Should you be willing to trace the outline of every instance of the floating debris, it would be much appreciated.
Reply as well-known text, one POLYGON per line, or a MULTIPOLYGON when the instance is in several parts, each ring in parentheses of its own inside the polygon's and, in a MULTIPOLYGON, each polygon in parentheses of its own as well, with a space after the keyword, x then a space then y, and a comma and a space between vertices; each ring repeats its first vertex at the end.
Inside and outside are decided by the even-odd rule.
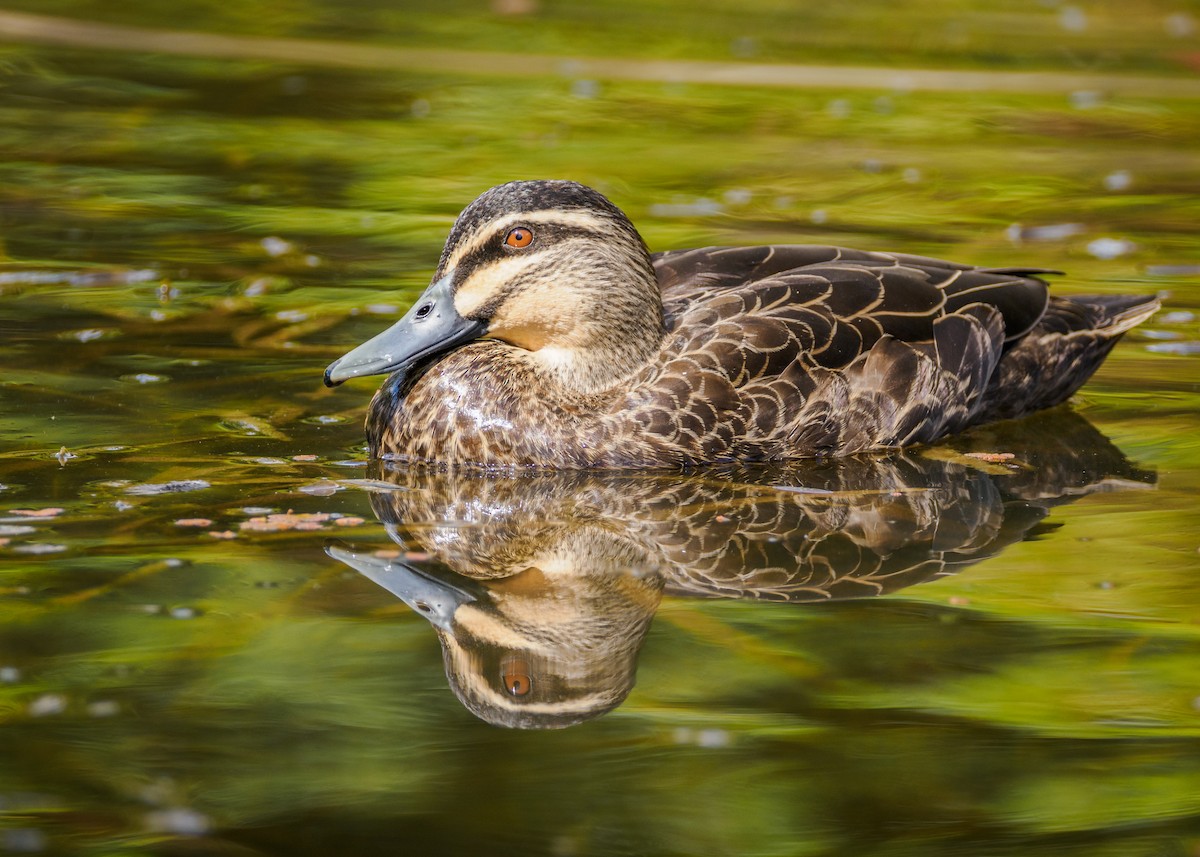
POLYGON ((236 538, 237 534, 229 529, 225 531, 212 531, 208 532, 208 536, 218 539, 227 540, 236 538))
POLYGON ((291 252, 294 248, 291 243, 281 238, 274 236, 268 236, 260 240, 260 245, 267 255, 273 258, 277 258, 291 252))
POLYGON ((1118 239, 1103 237, 1094 240, 1088 243, 1087 248, 1088 253, 1098 259, 1109 260, 1125 255, 1136 250, 1136 245, 1126 239, 1118 239))
POLYGON ((121 285, 129 285, 156 280, 160 278, 157 271, 145 269, 136 270, 80 271, 10 271, 0 272, 0 286, 9 285, 40 285, 63 284, 81 287, 121 285))
POLYGON ((292 461, 303 462, 319 461, 319 456, 314 454, 303 454, 301 455, 296 455, 292 457, 292 461))
POLYGON ((168 833, 181 836, 200 836, 208 833, 211 828, 211 823, 207 816, 193 810, 185 808, 171 808, 148 813, 145 817, 145 824, 150 830, 161 833, 168 833))
POLYGON ((259 532, 279 532, 291 530, 316 530, 323 529, 325 523, 331 520, 332 516, 328 513, 294 513, 290 511, 286 513, 278 513, 260 517, 255 517, 243 522, 239 526, 241 530, 259 532))
POLYGON ((1196 315, 1189 311, 1172 311, 1163 314, 1157 317, 1156 321, 1163 324, 1189 324, 1196 320, 1196 315))
POLYGON ((391 315, 399 313, 399 307, 391 304, 369 304, 362 308, 367 313, 375 315, 391 315))
POLYGON ((1026 241, 1045 242, 1065 240, 1083 232, 1084 226, 1078 223, 1067 223, 1049 224, 1040 226, 1026 227, 1014 222, 1006 230, 1006 237, 1015 243, 1026 241))
POLYGON ((133 383, 141 385, 164 383, 170 380, 168 376, 149 373, 137 373, 119 376, 119 380, 128 383, 133 383))
POLYGON ((36 555, 65 552, 67 549, 66 545, 46 543, 27 543, 11 547, 14 552, 26 554, 36 555))
POLYGON ((1152 352, 1180 356, 1188 356, 1200 354, 1200 342, 1194 341, 1188 341, 1186 342, 1162 342, 1150 344, 1146 346, 1146 350, 1152 352))
POLYGON ((1196 276, 1200 275, 1200 264, 1158 264, 1154 265, 1148 265, 1145 270, 1148 276, 1196 276))
POLYGON ((179 480, 162 483, 147 483, 131 485, 125 488, 125 493, 140 496, 149 496, 178 493, 182 493, 207 489, 212 485, 205 480, 179 480))
POLYGON ((71 452, 64 446, 62 446, 55 457, 61 465, 65 465, 67 461, 74 459, 78 457, 75 453, 71 452))
POLYGON ((0 667, 0 683, 13 684, 21 680, 21 673, 18 668, 11 666, 0 667))
POLYGON ((69 331, 59 334, 58 338, 64 340, 70 340, 85 343, 113 337, 120 335, 118 331, 102 329, 84 329, 82 330, 69 331))
POLYGON ((68 702, 67 697, 61 694, 48 693, 38 697, 29 704, 28 713, 34 717, 50 716, 60 714, 67 709, 68 702))
POLYGON ((66 510, 60 507, 49 507, 40 509, 19 509, 11 510, 10 514, 22 517, 37 518, 50 518, 58 516, 66 510))
POLYGON ((187 620, 195 618, 201 615, 200 611, 192 607, 181 606, 173 608, 168 612, 171 618, 187 620))
POLYGON ((360 526, 367 522, 364 518, 336 513, 295 513, 290 511, 285 513, 278 513, 252 518, 239 524, 240 530, 258 532, 311 531, 325 529, 326 525, 332 525, 338 527, 349 527, 360 526))
POLYGON ((8 537, 24 535, 36 532, 35 527, 24 525, 0 524, 0 536, 8 537))
POLYGON ((687 727, 678 727, 673 732, 673 739, 676 744, 690 744, 705 748, 722 748, 728 746, 731 742, 731 736, 729 732, 723 729, 711 728, 698 730, 687 727))
POLYGON ((1126 170, 1117 170, 1107 175, 1104 179, 1103 183, 1105 188, 1110 191, 1115 192, 1123 191, 1129 189, 1132 184, 1132 176, 1130 172, 1126 170))
POLYGON ((176 526, 185 527, 208 527, 212 526, 213 522, 211 519, 203 518, 190 518, 186 519, 179 519, 174 522, 176 526))
POLYGON ((116 701, 110 700, 98 700, 88 704, 87 711, 90 716, 96 718, 101 718, 115 716, 120 712, 120 706, 116 701))

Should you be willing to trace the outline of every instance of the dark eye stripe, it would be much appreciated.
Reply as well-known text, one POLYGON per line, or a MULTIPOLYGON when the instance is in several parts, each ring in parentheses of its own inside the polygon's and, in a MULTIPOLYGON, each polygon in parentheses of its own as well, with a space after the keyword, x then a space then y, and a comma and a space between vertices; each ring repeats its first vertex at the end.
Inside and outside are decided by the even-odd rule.
MULTIPOLYGON (((472 276, 479 267, 497 259, 508 255, 504 247, 504 241, 509 232, 518 227, 511 225, 496 229, 490 234, 487 240, 477 246, 459 260, 456 269, 458 273, 456 279, 459 283, 464 282, 472 276)), ((546 252, 550 245, 568 237, 590 237, 596 240, 605 240, 608 236, 602 231, 588 228, 550 223, 539 223, 536 230, 537 240, 541 252, 546 252)), ((535 252, 531 247, 525 252, 535 252)))

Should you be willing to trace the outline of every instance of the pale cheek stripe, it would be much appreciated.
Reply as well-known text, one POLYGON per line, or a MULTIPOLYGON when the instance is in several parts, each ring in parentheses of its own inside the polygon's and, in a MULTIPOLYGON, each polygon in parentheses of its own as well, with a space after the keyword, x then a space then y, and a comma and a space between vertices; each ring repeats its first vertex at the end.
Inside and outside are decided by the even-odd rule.
POLYGON ((501 260, 473 272, 468 280, 460 285, 454 296, 454 305, 457 312, 464 317, 476 310, 493 297, 509 283, 517 279, 528 269, 539 265, 542 254, 532 254, 527 256, 516 256, 501 260))

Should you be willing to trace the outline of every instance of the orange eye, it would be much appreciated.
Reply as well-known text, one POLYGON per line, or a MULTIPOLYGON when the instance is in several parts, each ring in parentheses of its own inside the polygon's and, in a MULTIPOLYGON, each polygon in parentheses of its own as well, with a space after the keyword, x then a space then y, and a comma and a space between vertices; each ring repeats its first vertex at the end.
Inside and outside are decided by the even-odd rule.
POLYGON ((522 227, 516 227, 509 232, 506 237, 504 242, 507 246, 517 248, 523 248, 529 246, 533 239, 533 234, 529 229, 522 227))
POLYGON ((532 682, 529 672, 529 665, 525 660, 513 659, 504 664, 503 681, 505 690, 513 696, 523 696, 528 694, 532 688, 532 682))

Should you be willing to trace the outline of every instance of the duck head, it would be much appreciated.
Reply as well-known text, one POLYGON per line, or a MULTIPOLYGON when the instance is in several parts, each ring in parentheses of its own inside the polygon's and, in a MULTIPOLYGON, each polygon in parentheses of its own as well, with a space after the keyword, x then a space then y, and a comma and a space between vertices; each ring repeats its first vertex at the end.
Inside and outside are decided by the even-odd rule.
POLYGON ((522 181, 500 185, 482 194, 460 214, 449 236, 431 284, 399 322, 327 367, 324 382, 331 387, 354 377, 404 371, 483 336, 501 340, 528 353, 531 360, 568 387, 588 394, 612 385, 635 372, 657 348, 664 336, 661 296, 647 247, 628 217, 599 192, 570 181, 522 181))

